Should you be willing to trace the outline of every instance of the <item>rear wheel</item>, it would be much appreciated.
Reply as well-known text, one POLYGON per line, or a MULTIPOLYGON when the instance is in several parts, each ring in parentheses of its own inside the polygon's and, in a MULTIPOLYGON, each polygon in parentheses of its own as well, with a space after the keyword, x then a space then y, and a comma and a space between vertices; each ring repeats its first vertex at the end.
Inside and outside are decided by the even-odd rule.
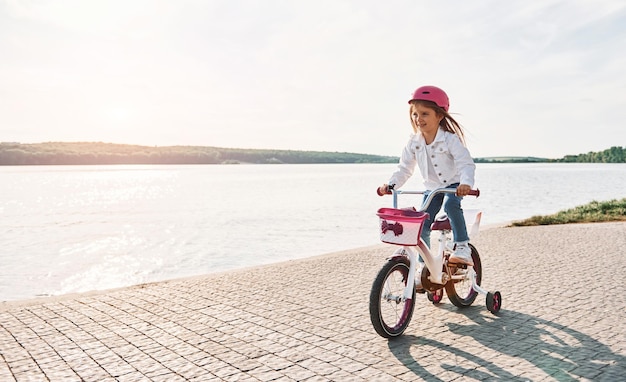
POLYGON ((369 305, 371 321, 376 332, 381 336, 385 338, 390 338, 400 336, 406 329, 412 317, 414 308, 415 294, 415 288, 413 288, 412 295, 410 299, 403 300, 402 296, 405 288, 408 282, 409 268, 409 260, 404 257, 397 257, 389 260, 379 272, 373 283, 370 295, 370 303, 369 305))
MULTIPOLYGON (((449 300, 457 307, 466 307, 471 305, 479 293, 472 288, 472 281, 470 276, 471 268, 469 266, 465 269, 461 268, 457 268, 455 275, 463 275, 463 278, 459 280, 451 280, 444 286, 449 300)), ((480 285, 482 277, 482 268, 479 254, 475 247, 470 243, 471 254, 474 265, 473 270, 476 274, 476 279, 477 285, 480 285)))

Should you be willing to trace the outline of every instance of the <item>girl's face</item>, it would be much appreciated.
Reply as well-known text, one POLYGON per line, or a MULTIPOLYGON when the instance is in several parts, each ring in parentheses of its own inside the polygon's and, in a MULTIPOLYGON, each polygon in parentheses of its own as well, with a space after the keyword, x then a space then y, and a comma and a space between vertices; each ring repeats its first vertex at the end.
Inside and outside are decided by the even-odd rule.
POLYGON ((437 129, 438 131, 439 124, 443 118, 443 116, 438 114, 434 109, 425 106, 419 103, 411 104, 411 119, 414 125, 422 134, 427 135, 436 135, 437 129))

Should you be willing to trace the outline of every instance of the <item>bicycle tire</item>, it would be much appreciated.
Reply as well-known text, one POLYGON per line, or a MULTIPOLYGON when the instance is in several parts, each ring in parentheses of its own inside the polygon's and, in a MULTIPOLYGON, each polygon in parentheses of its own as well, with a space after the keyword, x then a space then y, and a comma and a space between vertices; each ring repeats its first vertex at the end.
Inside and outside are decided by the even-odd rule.
POLYGON ((369 307, 370 313, 370 318, 375 331, 381 336, 385 338, 392 338, 397 337, 403 334, 410 322, 414 310, 415 302, 415 289, 413 289, 411 298, 403 301, 400 300, 403 294, 404 289, 408 281, 410 262, 406 257, 396 257, 387 261, 379 272, 372 285, 369 307))
MULTIPOLYGON (((445 286, 446 293, 451 303, 460 308, 468 307, 474 302, 479 293, 472 288, 471 278, 467 277, 461 281, 449 281, 445 286)), ((476 281, 479 286, 481 284, 482 274, 482 267, 479 254, 476 248, 471 244, 470 244, 472 260, 474 264, 473 268, 476 274, 476 281)))

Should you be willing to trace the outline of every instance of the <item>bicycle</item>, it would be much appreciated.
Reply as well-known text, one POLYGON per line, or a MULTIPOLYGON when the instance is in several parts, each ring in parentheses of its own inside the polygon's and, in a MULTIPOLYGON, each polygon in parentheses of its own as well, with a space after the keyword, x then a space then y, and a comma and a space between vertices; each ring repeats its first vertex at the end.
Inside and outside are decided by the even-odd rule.
MULTIPOLYGON (((380 219, 381 241, 402 247, 395 251, 378 273, 372 285, 369 304, 370 318, 376 332, 385 339, 401 336, 408 326, 414 311, 416 293, 426 293, 428 298, 434 305, 442 302, 444 289, 451 303, 460 308, 468 307, 474 302, 478 294, 486 295, 486 308, 495 315, 501 310, 502 298, 499 291, 490 292, 480 287, 482 276, 482 266, 478 250, 470 243, 473 266, 449 263, 448 260, 454 249, 451 226, 447 216, 435 217, 431 226, 432 232, 439 231, 438 250, 433 254, 421 237, 422 226, 428 215, 425 211, 437 194, 456 193, 456 189, 438 188, 429 193, 419 210, 413 208, 398 209, 398 195, 403 194, 425 194, 425 191, 392 190, 388 193, 393 194, 393 208, 380 208, 377 213, 380 219), (416 275, 418 266, 418 254, 423 259, 424 265, 420 274, 416 275), (422 289, 417 292, 416 276, 420 277, 422 289)), ((477 212, 472 225, 468 230, 470 238, 477 235, 482 212, 477 212)), ((470 195, 478 197, 480 190, 471 190, 470 195)))

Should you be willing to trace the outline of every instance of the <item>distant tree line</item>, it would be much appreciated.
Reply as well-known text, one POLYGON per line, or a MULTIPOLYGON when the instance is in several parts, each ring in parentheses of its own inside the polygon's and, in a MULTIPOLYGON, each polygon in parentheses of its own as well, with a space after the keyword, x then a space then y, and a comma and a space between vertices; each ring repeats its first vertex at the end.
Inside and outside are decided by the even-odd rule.
POLYGON ((68 143, 64 142, 50 142, 34 144, 0 143, 0 165, 85 165, 108 164, 226 164, 249 163, 261 164, 282 163, 290 164, 337 163, 391 163, 399 161, 397 157, 338 152, 245 149, 223 148, 203 146, 174 146, 154 147, 105 143, 83 142, 68 143))
MULTIPOLYGON (((168 146, 158 147, 92 142, 52 142, 32 144, 23 144, 12 142, 1 142, 0 147, 0 165, 90 165, 113 164, 234 164, 243 163, 266 164, 360 163, 398 163, 398 157, 338 152, 222 148, 206 146, 168 146)), ((597 163, 626 163, 626 147, 615 146, 601 152, 590 152, 586 154, 570 155, 557 159, 530 157, 497 157, 475 158, 475 163, 528 163, 551 162, 597 163)))
POLYGON ((559 162, 591 163, 626 163, 626 147, 615 146, 600 152, 590 152, 585 154, 573 155, 567 155, 561 159, 557 160, 559 162))
POLYGON ((529 157, 493 157, 475 158, 475 163, 549 163, 557 162, 568 163, 626 163, 626 147, 615 146, 600 152, 590 152, 585 154, 571 155, 567 155, 562 158, 556 159, 529 157))
POLYGON ((547 158, 525 157, 485 157, 483 158, 474 158, 475 163, 539 163, 552 161, 547 158))

